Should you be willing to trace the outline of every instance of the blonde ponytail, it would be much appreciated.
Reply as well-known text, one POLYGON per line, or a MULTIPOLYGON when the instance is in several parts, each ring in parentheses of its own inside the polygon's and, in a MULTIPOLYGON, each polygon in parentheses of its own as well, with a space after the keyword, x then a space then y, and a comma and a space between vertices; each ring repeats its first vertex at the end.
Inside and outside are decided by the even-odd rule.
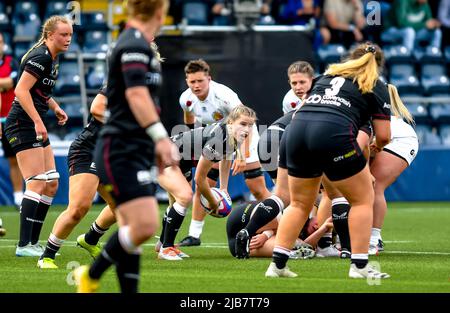
POLYGON ((415 123, 413 117, 404 104, 399 95, 398 92, 397 88, 393 85, 392 84, 388 84, 389 96, 390 94, 391 109, 394 116, 405 119, 408 123, 413 124, 415 123))

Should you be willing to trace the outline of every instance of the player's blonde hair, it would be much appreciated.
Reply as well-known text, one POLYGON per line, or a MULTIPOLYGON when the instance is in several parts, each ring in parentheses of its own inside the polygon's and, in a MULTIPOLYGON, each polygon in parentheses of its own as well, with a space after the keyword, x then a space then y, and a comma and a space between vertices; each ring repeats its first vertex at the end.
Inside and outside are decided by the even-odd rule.
POLYGON ((72 23, 68 18, 64 16, 55 15, 50 17, 45 21, 45 22, 42 27, 42 31, 41 36, 37 42, 27 51, 23 57, 22 56, 21 62, 23 62, 32 50, 42 45, 48 37, 50 33, 55 31, 59 22, 67 24, 72 24, 72 23))
POLYGON ((358 46, 351 52, 348 60, 344 62, 340 63, 331 64, 328 68, 325 74, 335 76, 339 76, 353 79, 353 82, 358 82, 359 90, 364 94, 372 91, 379 77, 379 68, 383 65, 384 59, 381 49, 378 46, 371 43, 366 43, 358 46))
POLYGON ((388 88, 390 97, 391 106, 391 110, 394 116, 403 118, 404 119, 411 124, 415 123, 413 117, 404 104, 400 97, 397 89, 394 85, 390 84, 388 84, 388 88))
MULTIPOLYGON (((256 121, 257 117, 256 116, 256 112, 252 109, 244 105, 238 105, 231 110, 225 121, 226 121, 227 124, 231 124, 242 116, 245 116, 250 118, 256 121)), ((229 140, 231 141, 232 145, 236 147, 236 158, 242 160, 246 158, 242 153, 239 148, 237 144, 236 140, 233 136, 229 136, 229 140)))
POLYGON ((132 18, 136 18, 137 19, 145 22, 152 18, 156 11, 162 7, 167 10, 169 6, 169 0, 128 0, 126 4, 127 6, 128 15, 132 18))

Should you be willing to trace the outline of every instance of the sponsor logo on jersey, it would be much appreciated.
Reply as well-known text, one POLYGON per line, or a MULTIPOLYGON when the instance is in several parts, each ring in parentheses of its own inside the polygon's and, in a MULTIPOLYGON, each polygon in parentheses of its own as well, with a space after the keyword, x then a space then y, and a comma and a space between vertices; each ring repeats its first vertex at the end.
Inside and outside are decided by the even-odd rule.
POLYGON ((60 64, 56 64, 53 68, 51 74, 52 76, 56 77, 58 75, 59 65, 60 64))
POLYGON ((222 113, 218 111, 214 111, 216 112, 213 112, 212 116, 215 121, 220 121, 224 117, 222 113))
POLYGON ((338 162, 345 159, 349 158, 356 154, 356 150, 353 150, 343 155, 335 157, 333 160, 334 162, 338 162))
POLYGON ((146 84, 149 85, 161 85, 162 81, 162 77, 161 77, 160 73, 156 73, 148 72, 146 74, 146 84))
POLYGON ((383 108, 391 109, 391 105, 385 102, 383 105, 383 108))
POLYGON ((90 166, 90 168, 95 170, 96 169, 96 165, 95 162, 92 162, 90 166))
POLYGON ((26 63, 38 68, 43 71, 45 70, 44 66, 36 62, 30 60, 26 63))
POLYGON ((147 64, 150 62, 149 58, 146 54, 140 53, 123 53, 121 57, 121 61, 122 63, 135 62, 139 62, 147 64))
POLYGON ((13 142, 17 141, 17 137, 12 137, 9 141, 10 144, 15 143, 13 142))
POLYGON ((214 156, 219 158, 221 156, 220 153, 211 146, 208 144, 206 144, 204 148, 212 153, 214 156))
POLYGON ((53 86, 51 87, 55 86, 56 82, 56 80, 53 80, 48 78, 44 78, 42 81, 43 84, 49 86, 53 86))

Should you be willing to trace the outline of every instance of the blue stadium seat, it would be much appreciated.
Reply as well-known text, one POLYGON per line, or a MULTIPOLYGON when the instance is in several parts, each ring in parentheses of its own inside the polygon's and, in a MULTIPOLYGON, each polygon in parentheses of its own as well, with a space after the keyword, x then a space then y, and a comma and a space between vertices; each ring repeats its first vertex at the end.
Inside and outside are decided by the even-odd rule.
POLYGON ((73 141, 78 135, 82 130, 82 128, 80 127, 72 127, 69 132, 64 136, 64 140, 69 141, 73 141))
POLYGON ((2 35, 3 35, 4 45, 4 53, 6 54, 11 55, 13 54, 13 50, 12 43, 11 34, 8 32, 3 32, 2 35))
POLYGON ((406 106, 409 111, 413 116, 416 123, 430 123, 431 119, 426 106, 422 104, 418 103, 412 103, 410 104, 406 104, 406 106))
POLYGON ((448 47, 445 47, 444 51, 445 59, 447 62, 450 62, 450 46, 446 46, 448 47))
POLYGON ((64 110, 69 117, 70 118, 82 118, 83 114, 83 113, 81 109, 81 104, 77 103, 70 103, 64 105, 64 110))
POLYGON ((329 45, 324 45, 320 46, 318 50, 318 54, 322 62, 326 64, 337 62, 339 62, 344 54, 347 52, 344 46, 339 44, 327 44, 329 45))
POLYGON ((96 62, 95 66, 91 67, 88 71, 87 75, 86 76, 86 87, 89 89, 100 89, 105 78, 106 74, 106 66, 105 62, 96 62))
POLYGON ((9 31, 11 29, 10 20, 8 16, 5 12, 0 11, 0 31, 5 32, 9 31))
POLYGON ((435 103, 430 105, 430 115, 435 122, 439 124, 448 123, 450 123, 450 104, 435 103))
POLYGON ((88 30, 101 30, 103 31, 108 30, 107 20, 105 14, 102 12, 91 12, 87 13, 83 13, 82 16, 82 28, 87 31, 88 30))
POLYGON ((14 41, 34 41, 40 33, 41 27, 41 20, 39 16, 39 9, 37 3, 33 1, 19 1, 21 2, 16 2, 14 8, 12 16, 12 23, 14 30, 15 38, 14 36, 14 41))
POLYGON ((207 3, 203 1, 195 0, 187 0, 183 1, 182 10, 182 19, 186 21, 188 25, 209 25, 209 8, 207 3))
POLYGON ((56 142, 61 141, 61 139, 57 134, 53 133, 48 132, 50 133, 48 133, 48 138, 52 144, 53 143, 56 142))
POLYGON ((384 57, 385 55, 386 62, 391 63, 411 63, 411 61, 414 61, 413 58, 411 51, 409 51, 406 47, 399 45, 393 45, 391 46, 387 46, 383 47, 384 57))
POLYGON ((450 93, 450 81, 446 73, 445 66, 442 64, 423 64, 421 70, 422 73, 421 78, 421 82, 424 89, 427 94, 432 95, 436 93, 442 94, 446 94, 450 93))
POLYGON ((441 138, 442 144, 446 146, 450 146, 450 125, 448 124, 444 125, 441 125, 439 129, 440 136, 441 138))
POLYGON ((72 36, 71 43, 67 52, 65 53, 74 53, 78 51, 81 51, 80 43, 79 42, 78 33, 74 31, 73 35, 72 36))
POLYGON ((60 63, 59 70, 59 75, 55 86, 54 91, 56 95, 64 95, 74 93, 78 93, 79 95, 80 89, 80 78, 78 66, 77 62, 73 61, 65 61, 60 63))
POLYGON ((443 55, 440 49, 436 47, 428 46, 420 55, 415 57, 418 57, 418 62, 423 65, 424 64, 435 63, 439 63, 443 62, 443 55))
POLYGON ((24 54, 29 50, 34 43, 35 42, 16 42, 14 46, 14 56, 19 63, 24 54))
POLYGON ((45 11, 44 18, 46 19, 51 16, 54 15, 64 15, 69 12, 66 6, 67 1, 49 1, 47 4, 45 11))
POLYGON ((408 93, 409 94, 421 94, 422 90, 413 65, 409 64, 392 64, 390 67, 390 82, 396 86, 398 90, 401 95, 408 93))
POLYGON ((87 31, 85 34, 83 50, 83 53, 97 53, 102 52, 106 53, 108 49, 108 45, 107 32, 103 31, 87 31))
POLYGON ((415 130, 418 136, 419 142, 420 145, 427 146, 432 146, 441 145, 441 139, 439 135, 435 132, 433 130, 430 125, 415 125, 415 130))

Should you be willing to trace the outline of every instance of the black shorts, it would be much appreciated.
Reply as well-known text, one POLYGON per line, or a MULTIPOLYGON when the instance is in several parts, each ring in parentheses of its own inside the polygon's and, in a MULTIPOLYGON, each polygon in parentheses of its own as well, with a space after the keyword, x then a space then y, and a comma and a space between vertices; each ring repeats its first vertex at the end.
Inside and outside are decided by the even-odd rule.
POLYGON ((68 159, 69 177, 77 174, 88 173, 92 174, 97 175, 97 171, 95 162, 93 161, 94 155, 95 144, 97 140, 97 133, 93 133, 89 130, 85 128, 77 137, 72 143, 69 149, 68 155, 68 159))
POLYGON ((116 206, 134 199, 145 197, 152 197, 155 195, 158 171, 154 164, 154 143, 148 138, 126 137, 105 135, 104 137, 98 139, 94 154, 94 162, 96 163, 98 175, 101 183, 113 198, 116 206))
POLYGON ((50 145, 50 142, 48 138, 44 141, 40 141, 36 139, 36 134, 35 130, 34 125, 30 124, 25 124, 18 127, 7 122, 10 120, 7 120, 5 129, 4 134, 8 141, 11 147, 12 151, 16 154, 22 151, 35 148, 42 147, 46 147, 50 145))
POLYGON ((287 169, 287 160, 286 151, 287 139, 288 133, 290 129, 290 125, 288 125, 285 130, 281 138, 280 143, 279 156, 278 165, 280 168, 287 169))
POLYGON ((4 157, 7 158, 14 157, 15 155, 15 154, 10 145, 4 133, 5 127, 5 123, 2 123, 2 132, 3 132, 1 140, 2 146, 2 148, 4 152, 4 157))
POLYGON ((236 236, 238 232, 244 228, 248 223, 250 219, 251 214, 253 210, 258 203, 259 202, 254 202, 250 203, 245 203, 240 205, 233 209, 227 219, 226 230, 229 248, 230 252, 234 257, 236 256, 235 247, 236 236))
POLYGON ((258 144, 258 155, 259 159, 262 169, 268 173, 272 179, 276 179, 277 175, 277 169, 279 165, 279 155, 280 143, 284 130, 276 125, 272 125, 265 131, 261 135, 258 144))
POLYGON ((356 140, 358 130, 352 122, 344 117, 334 114, 310 112, 305 111, 295 116, 290 125, 286 144, 288 173, 291 176, 302 178, 309 178, 320 177, 324 172, 331 181, 341 180, 352 176, 360 172, 366 165, 366 160, 359 147, 356 140))

